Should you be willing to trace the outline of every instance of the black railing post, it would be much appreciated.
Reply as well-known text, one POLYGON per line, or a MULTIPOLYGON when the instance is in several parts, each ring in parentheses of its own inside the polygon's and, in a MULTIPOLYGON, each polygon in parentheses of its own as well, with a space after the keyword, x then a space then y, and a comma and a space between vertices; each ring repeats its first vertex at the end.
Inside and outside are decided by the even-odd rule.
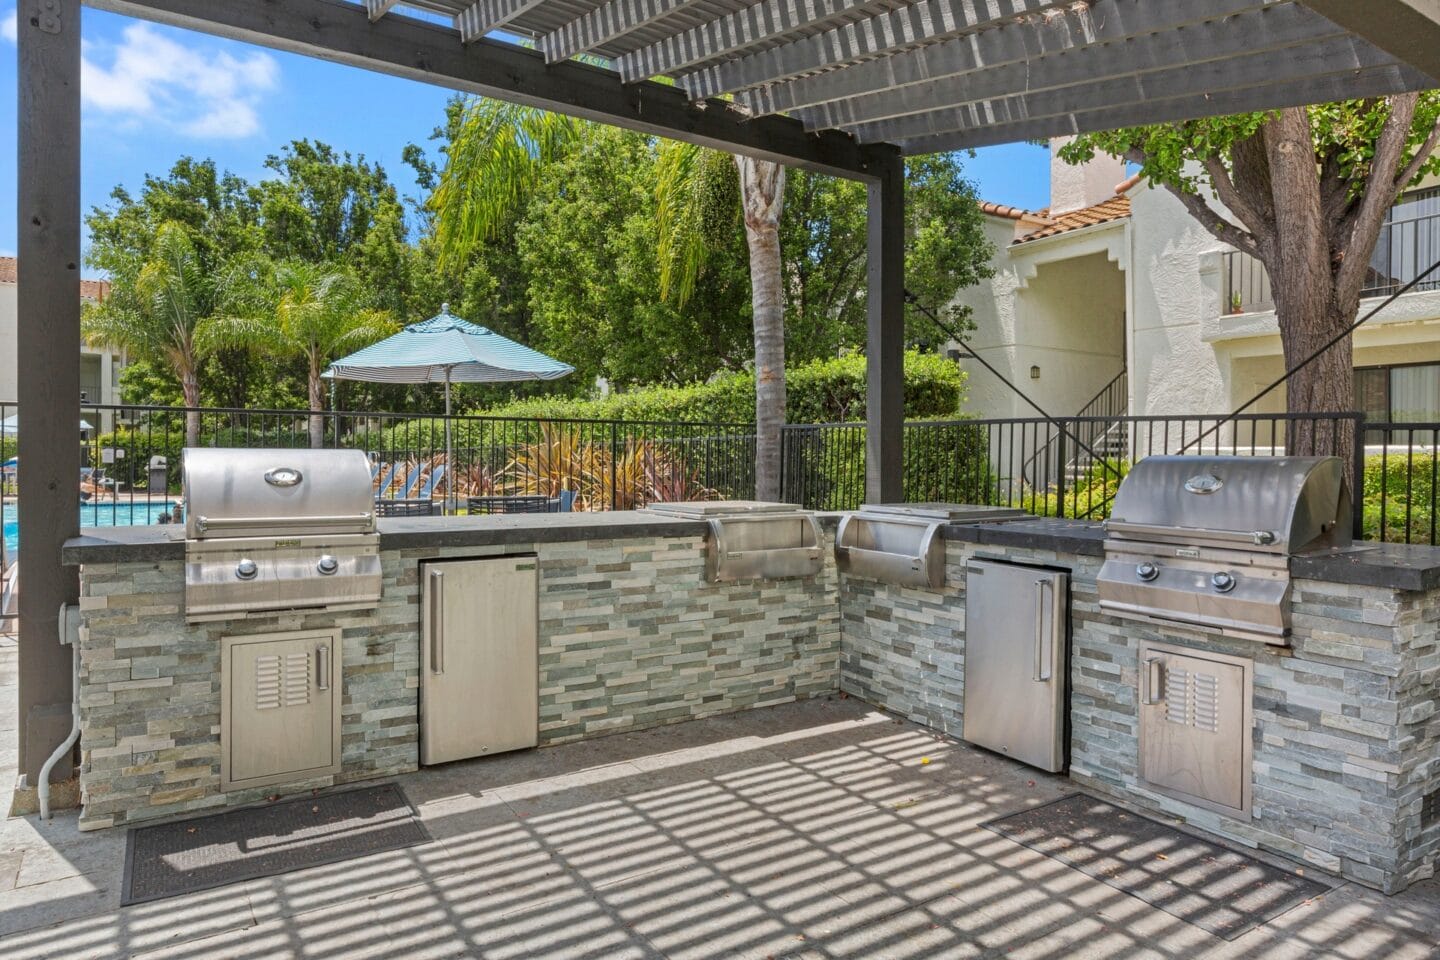
POLYGON ((611 485, 610 508, 613 511, 617 509, 617 476, 619 469, 618 438, 618 423, 611 421, 610 428, 611 467, 610 472, 611 485))
POLYGON ((1066 461, 1065 434, 1063 430, 1057 432, 1055 443, 1057 460, 1055 469, 1057 498, 1056 499, 1056 517, 1063 518, 1065 514, 1064 508, 1065 484, 1067 466, 1066 461))

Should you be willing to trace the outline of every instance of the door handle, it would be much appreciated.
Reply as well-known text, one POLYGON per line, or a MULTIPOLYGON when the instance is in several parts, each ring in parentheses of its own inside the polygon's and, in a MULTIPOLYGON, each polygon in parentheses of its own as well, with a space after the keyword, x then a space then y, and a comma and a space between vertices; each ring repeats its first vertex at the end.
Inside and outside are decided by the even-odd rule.
POLYGON ((431 627, 431 672, 438 675, 444 673, 444 654, 443 571, 432 570, 430 574, 431 590, 429 602, 431 627))
POLYGON ((330 689, 330 652, 328 644, 322 644, 316 649, 317 661, 317 689, 324 691, 330 689))
POLYGON ((1163 698, 1156 693, 1163 687, 1163 660, 1158 657, 1146 658, 1144 665, 1144 689, 1142 695, 1142 705, 1155 705, 1160 703, 1163 698))
POLYGON ((1032 679, 1036 682, 1045 682, 1051 679, 1044 656, 1044 634, 1045 590, 1053 583, 1048 577, 1034 580, 1037 589, 1039 602, 1035 622, 1034 647, 1034 666, 1032 679))

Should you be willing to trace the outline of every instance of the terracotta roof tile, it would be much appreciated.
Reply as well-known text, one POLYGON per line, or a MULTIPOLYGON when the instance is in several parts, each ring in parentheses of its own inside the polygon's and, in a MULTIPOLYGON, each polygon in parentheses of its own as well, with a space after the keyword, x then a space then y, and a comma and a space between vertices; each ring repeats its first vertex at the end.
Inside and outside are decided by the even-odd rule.
POLYGON ((1111 222, 1129 217, 1131 212, 1131 202, 1127 196, 1116 196, 1095 205, 1052 216, 1052 223, 1016 239, 1014 243, 1019 244, 1054 236, 1096 225, 1111 222))
POLYGON ((1031 212, 1021 208, 984 201, 981 201, 979 205, 982 213, 996 217, 1020 220, 1032 215, 1031 212))
MULTIPOLYGON (((80 292, 82 300, 101 301, 107 298, 110 292, 110 282, 106 280, 80 280, 80 292)), ((18 282, 18 260, 13 257, 0 257, 0 283, 13 284, 18 282)))

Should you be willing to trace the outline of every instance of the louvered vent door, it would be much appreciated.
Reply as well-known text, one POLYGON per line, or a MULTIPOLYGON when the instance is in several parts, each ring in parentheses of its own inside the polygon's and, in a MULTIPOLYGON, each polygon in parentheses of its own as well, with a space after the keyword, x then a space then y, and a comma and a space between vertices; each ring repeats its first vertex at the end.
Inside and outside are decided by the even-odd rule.
POLYGON ((224 694, 222 708, 222 778, 224 790, 307 779, 339 769, 339 632, 325 632, 224 638, 224 694))
POLYGON ((1162 792, 1224 813, 1249 814, 1251 770, 1250 758, 1251 664, 1247 660, 1146 643, 1140 649, 1140 691, 1139 774, 1142 781, 1162 792))

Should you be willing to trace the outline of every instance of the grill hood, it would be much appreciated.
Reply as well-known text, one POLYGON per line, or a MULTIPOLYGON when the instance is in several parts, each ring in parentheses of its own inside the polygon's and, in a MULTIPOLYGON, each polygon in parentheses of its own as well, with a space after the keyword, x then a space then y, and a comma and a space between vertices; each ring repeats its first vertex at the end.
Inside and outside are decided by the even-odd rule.
POLYGON ((356 450, 270 449, 185 449, 182 462, 187 536, 190 540, 310 535, 370 534, 376 531, 370 465, 364 452, 356 450))
POLYGON ((1344 547, 1351 541, 1349 493, 1345 482, 1345 463, 1336 457, 1152 456, 1137 462, 1121 484, 1106 526, 1108 535, 1117 539, 1160 540, 1289 555, 1312 546, 1344 547))

